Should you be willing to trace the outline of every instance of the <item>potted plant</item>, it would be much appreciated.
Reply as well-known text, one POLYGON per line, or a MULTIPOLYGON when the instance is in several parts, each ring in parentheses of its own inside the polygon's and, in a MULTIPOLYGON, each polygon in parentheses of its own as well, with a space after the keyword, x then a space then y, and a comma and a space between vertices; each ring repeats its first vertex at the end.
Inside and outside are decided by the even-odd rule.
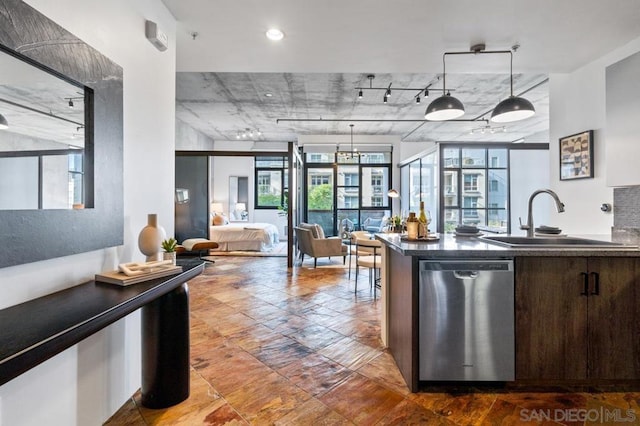
POLYGON ((177 241, 173 238, 169 238, 161 241, 161 246, 164 251, 163 256, 163 260, 171 260, 174 265, 176 264, 176 253, 177 241))

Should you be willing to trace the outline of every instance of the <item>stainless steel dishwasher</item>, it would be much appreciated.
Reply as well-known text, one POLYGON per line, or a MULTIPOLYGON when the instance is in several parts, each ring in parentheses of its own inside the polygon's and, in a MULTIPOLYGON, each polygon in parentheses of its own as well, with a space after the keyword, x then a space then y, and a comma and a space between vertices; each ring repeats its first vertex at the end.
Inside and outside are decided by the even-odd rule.
POLYGON ((512 260, 424 260, 419 262, 420 275, 419 288, 419 379, 434 381, 513 381, 515 376, 514 319, 514 276, 512 260))

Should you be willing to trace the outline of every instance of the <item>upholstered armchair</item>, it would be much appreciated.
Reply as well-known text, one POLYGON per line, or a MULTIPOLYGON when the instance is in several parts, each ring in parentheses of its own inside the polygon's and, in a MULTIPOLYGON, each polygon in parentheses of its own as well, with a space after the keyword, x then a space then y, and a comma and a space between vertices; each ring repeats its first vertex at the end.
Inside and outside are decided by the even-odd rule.
POLYGON ((379 218, 369 217, 364 220, 362 226, 362 230, 367 231, 373 233, 383 232, 386 225, 386 217, 379 218))
POLYGON ((300 223, 299 227, 294 227, 301 256, 301 261, 304 261, 305 254, 314 258, 314 269, 317 265, 317 257, 343 256, 343 263, 346 263, 346 256, 348 252, 348 248, 339 237, 330 237, 326 238, 322 229, 319 225, 315 224, 300 223))

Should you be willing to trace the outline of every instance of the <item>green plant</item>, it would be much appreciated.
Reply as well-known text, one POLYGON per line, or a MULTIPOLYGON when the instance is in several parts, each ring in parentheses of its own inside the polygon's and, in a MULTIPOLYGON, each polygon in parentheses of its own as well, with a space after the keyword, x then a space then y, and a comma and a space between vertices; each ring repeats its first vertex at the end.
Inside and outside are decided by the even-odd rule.
POLYGON ((165 252, 173 252, 176 250, 177 242, 174 238, 170 238, 162 241, 161 245, 162 247, 165 252))

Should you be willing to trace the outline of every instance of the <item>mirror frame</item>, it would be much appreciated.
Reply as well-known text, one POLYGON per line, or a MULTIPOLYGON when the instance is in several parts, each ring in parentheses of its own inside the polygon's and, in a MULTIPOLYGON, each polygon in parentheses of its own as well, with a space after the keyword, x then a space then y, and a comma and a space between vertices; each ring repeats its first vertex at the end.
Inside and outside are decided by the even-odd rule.
POLYGON ((7 50, 15 52, 61 75, 78 82, 93 90, 93 109, 86 114, 85 138, 93 137, 93 153, 85 167, 93 167, 93 208, 74 210, 14 210, 0 211, 0 268, 91 251, 123 244, 124 224, 123 195, 123 87, 122 68, 21 0, 4 0, 0 6, 0 44, 7 50))

